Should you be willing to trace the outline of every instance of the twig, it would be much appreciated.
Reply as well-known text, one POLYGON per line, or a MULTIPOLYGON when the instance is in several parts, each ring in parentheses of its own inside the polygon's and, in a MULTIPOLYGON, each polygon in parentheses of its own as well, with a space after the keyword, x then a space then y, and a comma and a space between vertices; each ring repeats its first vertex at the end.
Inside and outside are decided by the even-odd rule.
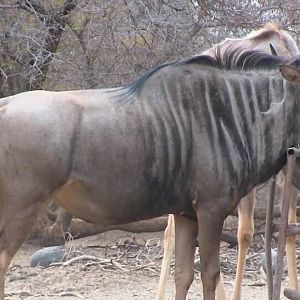
POLYGON ((81 299, 85 299, 84 297, 76 293, 72 292, 63 292, 57 295, 54 296, 57 296, 62 297, 71 296, 76 297, 81 299))
POLYGON ((75 262, 85 260, 90 260, 99 261, 104 263, 108 263, 112 261, 109 259, 97 258, 99 257, 88 255, 82 255, 77 257, 76 257, 69 260, 65 262, 58 263, 54 263, 51 265, 60 266, 68 266, 75 262))

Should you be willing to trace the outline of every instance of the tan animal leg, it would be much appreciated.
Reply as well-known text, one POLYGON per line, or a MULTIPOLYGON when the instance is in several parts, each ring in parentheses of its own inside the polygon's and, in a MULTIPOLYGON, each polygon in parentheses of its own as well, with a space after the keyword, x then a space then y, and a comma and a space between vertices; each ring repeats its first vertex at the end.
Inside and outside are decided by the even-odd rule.
MULTIPOLYGON (((296 248, 295 244, 296 240, 296 235, 292 235, 287 237, 286 244, 286 250, 288 266, 289 287, 295 290, 299 290, 297 275, 296 253, 296 248)), ((297 192, 295 188, 293 186, 291 192, 288 223, 295 223, 297 222, 296 209, 296 196, 297 192)))
POLYGON ((247 253, 250 245, 252 241, 254 232, 254 218, 255 196, 255 188, 249 194, 242 199, 238 206, 238 214, 239 218, 238 231, 237 236, 238 234, 238 259, 237 270, 236 274, 233 294, 231 300, 240 300, 241 298, 242 281, 244 273, 247 253))
POLYGON ((197 222, 188 219, 182 216, 175 215, 175 233, 176 237, 175 242, 175 270, 176 300, 185 300, 189 288, 192 283, 194 276, 194 260, 195 250, 197 238, 197 222))
POLYGON ((221 273, 220 274, 220 279, 217 285, 216 290, 216 300, 225 300, 227 299, 225 289, 223 283, 223 279, 221 273))
POLYGON ((56 224, 56 225, 61 231, 63 233, 67 232, 70 226, 71 221, 73 217, 71 214, 61 207, 60 206, 59 211, 55 222, 56 224))
POLYGON ((174 216, 170 214, 168 218, 168 223, 164 233, 164 251, 162 264, 159 283, 158 292, 157 290, 156 300, 164 300, 165 298, 166 284, 168 277, 170 268, 171 260, 173 254, 175 243, 175 231, 174 216))
POLYGON ((201 268, 201 277, 202 279, 204 300, 215 300, 216 288, 219 283, 220 279, 220 265, 219 258, 220 240, 223 224, 225 217, 219 208, 218 208, 213 212, 210 210, 201 207, 197 207, 196 210, 198 222, 198 241, 200 254, 201 268))
POLYGON ((43 240, 42 244, 48 246, 64 244, 65 242, 65 233, 68 232, 73 216, 69 213, 63 208, 59 206, 57 216, 55 222, 51 227, 47 228, 44 234, 43 240))
POLYGON ((5 275, 6 271, 10 262, 10 260, 8 256, 8 254, 6 250, 2 250, 0 254, 0 300, 4 300, 4 293, 5 275))
MULTIPOLYGON (((299 286, 297 276, 296 251, 295 244, 296 240, 296 236, 292 235, 287 237, 286 242, 286 250, 288 269, 289 287, 296 290, 299 290, 299 286)), ((289 210, 288 223, 296 223, 297 221, 296 209, 297 201, 297 190, 293 187, 291 188, 290 203, 289 210)), ((284 174, 281 172, 276 178, 277 187, 280 193, 280 198, 283 202, 285 180, 284 179, 284 174)))

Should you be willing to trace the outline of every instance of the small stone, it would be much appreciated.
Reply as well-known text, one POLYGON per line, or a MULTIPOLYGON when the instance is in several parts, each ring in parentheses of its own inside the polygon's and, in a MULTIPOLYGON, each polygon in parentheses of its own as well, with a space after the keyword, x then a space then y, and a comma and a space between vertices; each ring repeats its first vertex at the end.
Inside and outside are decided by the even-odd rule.
POLYGON ((27 291, 21 291, 19 294, 20 297, 27 297, 32 296, 32 293, 31 293, 27 291))
MULTIPOLYGON (((277 252, 273 249, 271 249, 272 263, 272 271, 274 275, 277 267, 277 252)), ((262 266, 265 273, 266 273, 266 256, 264 251, 261 255, 262 266)))
POLYGON ((53 263, 61 262, 66 253, 64 246, 54 246, 52 247, 46 247, 41 249, 37 251, 31 256, 30 263, 30 267, 32 267, 41 266, 46 268, 50 266, 53 263))

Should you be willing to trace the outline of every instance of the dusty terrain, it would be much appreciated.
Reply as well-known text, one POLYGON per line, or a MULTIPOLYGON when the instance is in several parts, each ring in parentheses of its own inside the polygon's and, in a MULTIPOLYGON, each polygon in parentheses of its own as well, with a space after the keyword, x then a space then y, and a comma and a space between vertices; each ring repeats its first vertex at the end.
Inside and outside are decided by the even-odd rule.
MULTIPOLYGON (((92 300, 103 299, 121 300, 126 299, 141 299, 146 300, 154 299, 158 283, 162 253, 161 241, 162 233, 135 234, 119 231, 111 231, 100 235, 74 241, 67 244, 71 254, 65 259, 70 262, 66 265, 51 266, 45 269, 40 267, 32 268, 28 267, 30 255, 40 248, 28 243, 19 251, 9 269, 6 284, 6 300, 26 299, 30 300, 37 299, 88 299, 92 300), (70 263, 71 257, 82 257, 77 261, 70 263), (89 260, 84 259, 87 255, 91 256, 89 260)), ((264 275, 260 267, 260 250, 251 248, 247 264, 246 277, 243 288, 243 299, 267 299, 267 289, 264 275)), ((227 295, 230 296, 233 288, 234 274, 236 263, 236 249, 229 249, 224 245, 221 252, 222 269, 227 295)), ((199 267, 196 263, 195 273, 195 281, 189 292, 188 299, 201 299, 201 283, 199 273, 199 267)), ((174 299, 174 280, 172 267, 167 289, 167 299, 174 299)))

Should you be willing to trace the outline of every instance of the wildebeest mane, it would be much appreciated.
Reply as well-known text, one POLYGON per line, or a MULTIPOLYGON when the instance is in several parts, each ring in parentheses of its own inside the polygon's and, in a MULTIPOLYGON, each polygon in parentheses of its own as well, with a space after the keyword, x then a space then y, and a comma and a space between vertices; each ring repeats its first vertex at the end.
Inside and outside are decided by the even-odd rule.
POLYGON ((229 70, 240 70, 244 71, 253 70, 273 70, 277 69, 279 65, 285 63, 291 59, 284 56, 280 56, 268 54, 260 50, 246 50, 242 48, 238 48, 233 50, 229 48, 225 52, 222 57, 220 52, 217 52, 216 55, 217 66, 222 69, 229 70))
POLYGON ((242 71, 257 70, 273 70, 277 69, 279 65, 288 62, 292 58, 283 56, 272 55, 260 50, 249 50, 242 47, 236 48, 230 47, 222 54, 218 45, 215 50, 215 58, 205 55, 200 55, 181 60, 177 62, 178 65, 189 64, 193 64, 204 65, 203 62, 208 66, 224 70, 238 70, 242 71), (210 57, 203 60, 202 56, 204 56, 210 57))
POLYGON ((193 56, 185 59, 174 61, 173 61, 159 65, 140 76, 131 83, 128 85, 123 87, 123 89, 127 91, 126 92, 127 95, 131 95, 135 93, 139 94, 144 85, 147 80, 162 69, 169 66, 172 66, 188 64, 195 64, 203 66, 218 67, 217 63, 214 58, 211 57, 207 55, 196 55, 198 56, 193 56))
POLYGON ((198 55, 183 59, 163 64, 156 67, 145 73, 128 85, 123 87, 126 96, 129 95, 139 95, 147 80, 162 69, 166 67, 172 67, 170 66, 179 67, 189 65, 193 65, 216 68, 222 70, 238 70, 242 71, 259 70, 273 70, 277 69, 279 65, 285 63, 291 59, 284 56, 271 55, 259 50, 248 50, 241 48, 231 49, 227 49, 223 55, 216 46, 216 54, 214 58, 208 55, 198 55))

